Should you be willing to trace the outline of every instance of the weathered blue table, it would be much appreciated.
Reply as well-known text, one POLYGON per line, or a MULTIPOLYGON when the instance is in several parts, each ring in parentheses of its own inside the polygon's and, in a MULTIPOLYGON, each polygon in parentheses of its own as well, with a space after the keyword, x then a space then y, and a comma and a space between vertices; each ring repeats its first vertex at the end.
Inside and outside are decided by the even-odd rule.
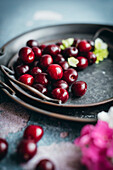
MULTIPOLYGON (((113 1, 111 0, 105 1, 97 0, 93 1, 89 0, 72 0, 68 1, 60 0, 55 1, 51 0, 46 1, 30 0, 22 0, 24 1, 16 0, 0 0, 0 46, 1 46, 11 39, 18 35, 34 28, 39 28, 37 27, 43 26, 64 23, 92 23, 113 25, 113 1)), ((6 158, 0 162, 0 170, 18 170, 23 168, 16 160, 15 155, 16 147, 22 137, 25 127, 30 124, 37 124, 42 126, 44 130, 44 136, 39 143, 40 146, 53 144, 53 142, 57 143, 62 142, 68 142, 66 141, 72 142, 79 135, 81 127, 85 124, 81 123, 70 122, 44 116, 45 115, 37 114, 36 113, 26 109, 12 101, 4 92, 0 91, 0 137, 5 137, 9 144, 9 150, 6 158), (64 139, 61 132, 66 132, 67 135, 64 139), (15 109, 18 107, 18 110, 15 109)))

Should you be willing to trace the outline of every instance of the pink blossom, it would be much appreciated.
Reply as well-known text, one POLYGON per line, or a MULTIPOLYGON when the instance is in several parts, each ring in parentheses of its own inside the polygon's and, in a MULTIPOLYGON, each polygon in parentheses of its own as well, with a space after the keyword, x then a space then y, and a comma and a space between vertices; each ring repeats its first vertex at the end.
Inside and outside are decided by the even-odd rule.
POLYGON ((91 125, 87 125, 82 128, 80 137, 77 138, 74 143, 81 148, 82 153, 82 157, 81 162, 86 166, 88 170, 113 170, 113 129, 110 128, 107 122, 101 121, 99 120, 95 126, 91 125))

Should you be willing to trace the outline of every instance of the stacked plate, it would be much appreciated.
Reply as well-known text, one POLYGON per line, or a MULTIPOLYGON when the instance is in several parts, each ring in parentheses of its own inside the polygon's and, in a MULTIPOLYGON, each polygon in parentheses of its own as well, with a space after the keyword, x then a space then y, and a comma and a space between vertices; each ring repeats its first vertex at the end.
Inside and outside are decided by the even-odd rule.
MULTIPOLYGON (((4 92, 14 100, 27 108, 35 111, 35 112, 43 114, 62 119, 75 121, 88 122, 92 122, 96 121, 97 113, 103 110, 108 109, 111 104, 113 100, 113 76, 112 72, 113 64, 112 48, 109 48, 110 53, 109 58, 98 64, 94 64, 83 71, 79 72, 78 80, 87 81, 88 89, 86 94, 80 98, 74 98, 70 96, 69 100, 64 104, 58 104, 41 99, 39 97, 31 95, 28 91, 23 90, 22 88, 11 81, 6 81, 5 76, 1 74, 1 83, 6 88, 3 88, 4 92), (7 89, 5 84, 8 84, 7 89), (15 93, 11 91, 12 88, 15 93)), ((30 39, 37 39, 40 43, 44 43, 48 44, 50 43, 54 43, 63 39, 72 37, 77 38, 87 39, 91 40, 98 29, 105 27, 113 29, 113 27, 111 26, 88 24, 65 24, 63 25, 59 25, 41 28, 32 31, 24 34, 12 40, 5 45, 1 48, 2 54, 0 57, 0 63, 7 66, 11 68, 13 64, 16 59, 17 55, 15 55, 21 47, 25 46, 26 42, 30 39)), ((113 34, 109 33, 108 31, 101 35, 103 39, 107 42, 110 47, 111 44, 111 39, 113 38, 113 34)))

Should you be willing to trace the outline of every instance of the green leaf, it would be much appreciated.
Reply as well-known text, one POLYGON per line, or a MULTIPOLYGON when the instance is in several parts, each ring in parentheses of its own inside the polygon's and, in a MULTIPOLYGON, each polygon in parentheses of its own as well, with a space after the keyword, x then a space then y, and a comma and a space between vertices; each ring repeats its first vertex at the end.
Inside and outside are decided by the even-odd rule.
POLYGON ((73 67, 77 67, 77 65, 79 62, 79 60, 73 57, 69 57, 71 58, 68 58, 68 64, 73 67))
POLYGON ((74 38, 67 38, 69 39, 62 40, 62 45, 60 45, 60 48, 63 50, 66 48, 70 47, 73 43, 74 42, 74 38))

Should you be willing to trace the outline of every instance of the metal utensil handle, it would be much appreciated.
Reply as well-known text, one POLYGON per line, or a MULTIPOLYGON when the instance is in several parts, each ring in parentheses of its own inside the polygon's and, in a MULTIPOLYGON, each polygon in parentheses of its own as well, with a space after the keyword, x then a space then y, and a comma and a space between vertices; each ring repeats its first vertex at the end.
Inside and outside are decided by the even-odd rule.
POLYGON ((1 65, 0 68, 1 70, 7 77, 9 79, 16 84, 22 87, 23 88, 28 90, 36 94, 42 98, 48 101, 50 101, 61 104, 61 100, 54 99, 50 98, 43 94, 39 91, 36 89, 21 82, 20 82, 9 75, 8 72, 14 74, 14 72, 10 70, 10 69, 3 65, 1 65))
POLYGON ((107 31, 113 33, 113 30, 109 28, 104 27, 100 29, 96 31, 96 32, 93 37, 93 41, 94 40, 98 37, 99 37, 99 36, 103 31, 107 31))
POLYGON ((8 90, 11 95, 15 95, 16 94, 14 90, 6 84, 0 80, 0 85, 2 85, 1 88, 4 88, 8 90))

